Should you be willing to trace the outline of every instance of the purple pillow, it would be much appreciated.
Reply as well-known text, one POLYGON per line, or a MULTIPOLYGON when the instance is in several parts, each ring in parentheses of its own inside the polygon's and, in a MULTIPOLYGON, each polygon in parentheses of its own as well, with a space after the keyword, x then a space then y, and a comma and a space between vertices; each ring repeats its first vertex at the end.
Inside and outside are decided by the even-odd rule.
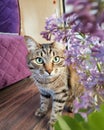
POLYGON ((18 0, 0 0, 0 32, 13 33, 19 33, 20 31, 20 20, 19 9, 19 5, 18 0))

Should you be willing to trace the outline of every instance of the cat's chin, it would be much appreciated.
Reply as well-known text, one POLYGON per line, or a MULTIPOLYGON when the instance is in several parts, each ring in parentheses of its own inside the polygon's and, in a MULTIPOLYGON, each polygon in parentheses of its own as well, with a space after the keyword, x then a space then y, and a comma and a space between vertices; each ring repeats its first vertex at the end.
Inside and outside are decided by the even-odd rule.
POLYGON ((56 81, 60 76, 60 75, 53 77, 49 76, 44 78, 37 78, 39 77, 36 78, 35 76, 36 81, 41 84, 49 84, 56 81))

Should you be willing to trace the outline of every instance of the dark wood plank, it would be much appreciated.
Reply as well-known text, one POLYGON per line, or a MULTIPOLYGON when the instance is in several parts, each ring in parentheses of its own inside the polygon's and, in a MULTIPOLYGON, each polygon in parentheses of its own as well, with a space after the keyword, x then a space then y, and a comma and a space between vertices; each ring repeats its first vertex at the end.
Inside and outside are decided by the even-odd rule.
POLYGON ((46 116, 45 116, 34 126, 33 130, 46 130, 47 129, 47 125, 49 120, 51 108, 50 111, 49 110, 46 116))
MULTIPOLYGON (((47 130, 47 124, 49 120, 50 114, 51 109, 50 108, 46 116, 42 118, 36 118, 34 114, 36 110, 39 106, 40 99, 39 96, 39 92, 36 86, 35 85, 33 80, 29 78, 27 78, 23 80, 2 90, 0 90, 0 130, 47 130)), ((51 105, 50 106, 51 108, 51 105)))
POLYGON ((29 83, 30 85, 32 81, 31 81, 27 78, 11 86, 8 86, 8 87, 1 90, 0 91, 0 105, 1 107, 1 103, 2 103, 13 97, 16 93, 20 92, 20 90, 23 91, 24 89, 23 85, 24 86, 25 84, 25 88, 28 87, 29 83), (29 81, 29 82, 28 83, 28 81, 29 81), (27 84, 27 85, 26 86, 26 84, 27 84), (15 90, 15 91, 14 92, 14 90, 15 90))
POLYGON ((38 120, 36 120, 34 114, 35 110, 39 107, 39 95, 37 87, 35 85, 31 79, 26 79, 14 85, 8 87, 0 91, 0 130, 14 130, 16 129, 20 130, 25 129, 23 130, 28 130, 34 126, 36 121, 36 124, 38 120), (25 126, 26 128, 26 129, 24 128, 25 126))

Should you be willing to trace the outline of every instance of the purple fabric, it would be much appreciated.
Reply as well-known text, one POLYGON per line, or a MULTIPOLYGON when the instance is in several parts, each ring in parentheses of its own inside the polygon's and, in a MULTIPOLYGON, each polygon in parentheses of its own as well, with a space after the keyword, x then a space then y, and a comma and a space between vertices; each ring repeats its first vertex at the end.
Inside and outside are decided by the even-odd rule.
POLYGON ((15 33, 19 33, 20 29, 20 22, 19 7, 18 0, 0 0, 0 32, 4 32, 15 33))
POLYGON ((6 35, 1 34, 0 37, 0 89, 12 84, 18 81, 23 79, 31 74, 31 73, 27 66, 26 59, 27 51, 26 46, 24 40, 25 39, 21 36, 17 35, 8 35, 4 34, 6 35))

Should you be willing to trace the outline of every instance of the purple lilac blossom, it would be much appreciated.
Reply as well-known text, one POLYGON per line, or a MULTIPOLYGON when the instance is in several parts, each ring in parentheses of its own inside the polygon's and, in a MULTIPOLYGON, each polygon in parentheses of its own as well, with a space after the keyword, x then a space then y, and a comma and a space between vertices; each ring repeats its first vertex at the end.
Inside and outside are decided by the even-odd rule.
MULTIPOLYGON (((104 31, 102 27, 101 26, 104 21, 104 13, 102 12, 100 16, 90 13, 92 9, 98 9, 98 5, 96 4, 91 3, 87 0, 68 0, 67 3, 73 5, 73 7, 78 7, 75 10, 70 13, 64 15, 65 17, 58 18, 54 15, 46 20, 46 22, 45 31, 41 32, 42 36, 48 40, 59 41, 57 42, 63 41, 67 47, 67 49, 65 52, 67 58, 66 59, 66 65, 70 65, 70 64, 74 63, 78 66, 76 68, 78 73, 80 77, 80 82, 85 86, 86 90, 86 91, 82 97, 78 97, 74 102, 74 112, 78 112, 79 109, 92 107, 92 109, 97 108, 99 107, 97 106, 93 97, 94 89, 94 88, 97 84, 98 86, 103 85, 104 87, 104 31), (78 6, 79 6, 81 7, 79 9, 78 6), (81 10, 85 9, 84 10, 84 11, 81 10)), ((102 94, 100 89, 97 89, 96 94, 100 96, 104 95, 104 88, 102 94)), ((84 112, 84 116, 86 116, 87 112, 86 115, 84 112)))
MULTIPOLYGON (((94 77, 91 75, 93 74, 91 68, 96 68, 97 76, 98 74, 98 70, 96 66, 99 61, 102 66, 103 64, 104 58, 103 53, 104 55, 104 42, 100 43, 99 40, 99 38, 86 35, 83 36, 78 33, 71 31, 71 29, 66 29, 62 28, 64 21, 60 19, 61 20, 57 19, 58 18, 54 16, 54 18, 52 15, 52 18, 47 19, 46 24, 46 28, 44 29, 48 29, 46 31, 41 34, 49 40, 50 40, 52 34, 53 37, 54 35, 54 40, 56 41, 60 41, 66 38, 67 38, 67 40, 66 44, 68 47, 67 53, 66 54, 67 56, 66 63, 70 64, 74 62, 76 62, 78 66, 81 65, 79 66, 83 69, 82 70, 86 70, 85 74, 85 76, 82 76, 80 77, 83 77, 82 80, 83 81, 86 79, 88 78, 84 84, 88 86, 91 86, 90 83, 92 84, 92 81, 90 81, 93 78, 86 77, 86 76, 86 72, 87 73, 90 72, 90 77, 94 77), (57 24, 56 20, 57 21, 59 22, 57 24), (96 53, 95 51, 96 49, 96 53), (88 65, 89 63, 89 67, 88 65), (87 84, 88 82, 88 85, 87 84)), ((82 75, 83 71, 79 73, 81 75, 82 75)), ((93 80, 93 83, 95 82, 96 84, 96 78, 94 82, 93 80)), ((102 71, 103 73, 104 71, 104 70, 102 71)))
MULTIPOLYGON (((73 10, 72 11, 67 13, 66 15, 65 13, 65 18, 71 18, 71 16, 74 16, 76 14, 75 18, 69 20, 69 24, 70 26, 74 24, 74 26, 73 30, 79 32, 85 33, 89 33, 93 35, 99 36, 100 38, 104 40, 104 30, 99 29, 98 26, 99 25, 101 26, 104 21, 104 11, 103 6, 100 5, 104 3, 102 3, 98 4, 100 3, 96 0, 95 1, 93 0, 92 1, 88 0, 67 0, 67 4, 70 5, 74 6, 73 7, 73 10), (101 11, 100 13, 99 15, 99 11, 101 11), (100 7, 101 7, 102 8, 98 8, 100 7)), ((102 2, 101 0, 100 2, 102 2)))

